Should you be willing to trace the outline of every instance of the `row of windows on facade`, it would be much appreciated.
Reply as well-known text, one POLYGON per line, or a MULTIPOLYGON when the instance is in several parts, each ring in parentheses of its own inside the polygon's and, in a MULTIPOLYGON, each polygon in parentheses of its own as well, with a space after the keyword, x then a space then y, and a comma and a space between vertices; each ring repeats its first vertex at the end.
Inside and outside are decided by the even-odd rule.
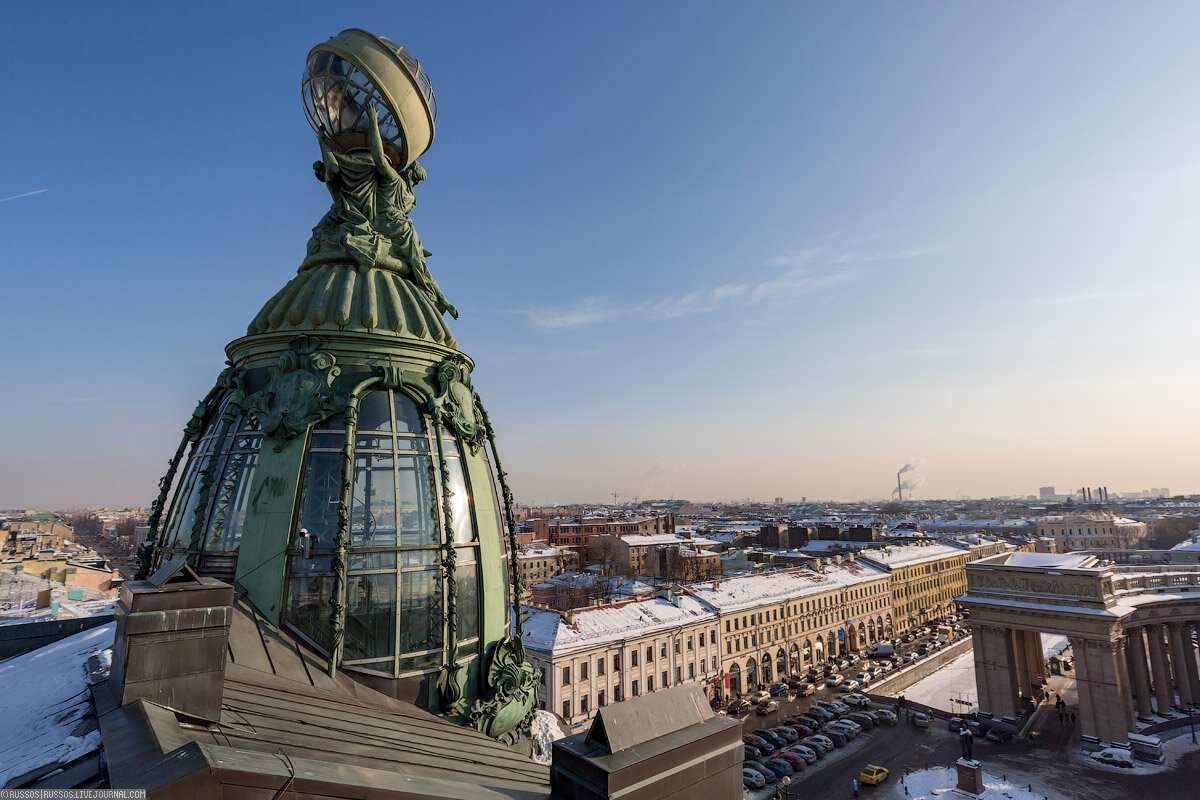
MULTIPOLYGON (((699 647, 703 648, 707 646, 706 641, 716 642, 716 633, 714 629, 709 635, 702 631, 699 635, 699 647)), ((605 675, 606 657, 602 656, 595 660, 595 671, 597 676, 605 675)), ((589 679, 589 659, 580 663, 579 680, 585 680, 589 679)), ((639 667, 639 648, 631 648, 630 653, 630 667, 639 667)), ((622 653, 612 654, 612 668, 614 672, 621 671, 622 653)), ((562 684, 568 686, 571 682, 571 666, 564 666, 562 670, 562 684)), ((645 649, 645 663, 652 663, 654 659, 654 645, 647 645, 645 649)), ((690 635, 686 637, 686 649, 691 652, 695 647, 695 637, 690 635)), ((660 644, 660 654, 663 659, 668 658, 668 645, 666 641, 660 644)), ((674 653, 681 653, 681 638, 674 638, 674 653)), ((546 678, 548 673, 544 672, 543 677, 546 678)))
MULTIPOLYGON (((757 626, 780 620, 779 608, 764 612, 758 612, 738 618, 727 619, 725 623, 726 634, 754 625, 757 626)), ((785 606, 784 618, 796 614, 804 614, 809 615, 822 608, 831 608, 842 605, 837 602, 821 602, 831 598, 823 598, 813 603, 807 602, 797 605, 785 606)), ((800 627, 798 632, 829 624, 829 614, 824 614, 816 617, 808 617, 799 623, 800 627)), ((866 610, 878 610, 883 608, 886 604, 881 600, 874 600, 867 604, 866 610)))
MULTIPOLYGON (((579 711, 581 715, 590 712, 590 693, 585 691, 579 695, 579 711)), ((572 699, 566 699, 562 701, 562 718, 571 719, 572 699)), ((601 689, 597 691, 597 707, 603 707, 607 705, 607 695, 606 690, 601 689)), ((639 679, 631 681, 630 692, 632 697, 640 696, 639 679)), ((646 690, 652 693, 655 689, 655 676, 649 676, 646 680, 646 690)), ((667 688, 669 674, 666 670, 660 674, 660 688, 667 688)), ((676 667, 675 674, 675 683, 679 684, 684 680, 682 667, 676 667)), ((688 664, 687 675, 688 679, 694 679, 696 675, 694 664, 688 664)), ((621 686, 614 686, 615 702, 622 702, 621 686)), ((701 658, 700 669, 701 674, 706 672, 706 660, 701 658)))

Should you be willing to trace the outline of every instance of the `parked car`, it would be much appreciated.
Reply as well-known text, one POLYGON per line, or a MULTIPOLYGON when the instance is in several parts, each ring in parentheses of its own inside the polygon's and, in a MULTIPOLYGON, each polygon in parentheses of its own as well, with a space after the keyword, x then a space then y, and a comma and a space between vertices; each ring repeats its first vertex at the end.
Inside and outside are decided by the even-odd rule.
POLYGON ((891 711, 884 709, 878 709, 870 712, 881 722, 888 724, 895 724, 898 720, 896 714, 891 711))
POLYGON ((957 733, 967 727, 967 721, 955 715, 949 719, 947 726, 950 731, 957 733))
POLYGON ((816 690, 816 686, 810 682, 805 683, 797 690, 800 697, 805 697, 813 695, 816 690))
POLYGON ((836 724, 851 729, 855 734, 862 733, 864 729, 864 727, 855 721, 845 717, 844 719, 838 720, 836 724))
POLYGON ((823 670, 823 674, 829 676, 839 671, 839 667, 835 664, 832 663, 824 665, 823 670))
POLYGON ((776 771, 772 769, 764 762, 755 762, 750 765, 743 765, 743 769, 750 769, 758 773, 763 779, 765 784, 769 784, 777 782, 780 776, 776 771))
POLYGON ((1092 758, 1103 763, 1125 768, 1132 768, 1134 765, 1134 760, 1131 752, 1122 748, 1115 748, 1109 747, 1092 754, 1092 758))
POLYGON ((823 757, 823 749, 812 747, 800 743, 788 747, 788 752, 794 753, 802 757, 810 764, 815 762, 823 757))
POLYGON ((921 643, 917 648, 917 654, 923 656, 927 654, 930 649, 927 643, 921 643))
POLYGON ((790 688, 786 682, 779 682, 771 687, 770 692, 771 696, 778 696, 787 693, 790 688))
POLYGON ((859 780, 862 784, 876 785, 884 781, 888 776, 889 770, 881 766, 868 764, 860 773, 859 780))
POLYGON ((778 757, 772 757, 764 765, 774 770, 779 778, 787 777, 793 774, 795 770, 788 762, 778 757))
POLYGON ((833 742, 835 746, 840 747, 846 744, 851 737, 844 729, 830 728, 823 728, 819 735, 826 737, 833 742))
POLYGON ((793 772, 800 772, 808 766, 807 762, 801 756, 785 751, 776 755, 775 758, 785 762, 792 768, 793 772))
POLYGON ((801 739, 801 743, 813 749, 819 748, 825 752, 831 751, 835 746, 832 740, 821 734, 815 734, 801 739))
POLYGON ((987 732, 986 737, 988 740, 999 743, 1005 743, 1012 740, 1013 736, 1012 732, 999 728, 992 728, 987 732))
POLYGON ((786 726, 779 726, 770 730, 780 736, 782 736, 787 744, 792 744, 798 741, 800 737, 799 733, 790 727, 786 726))
POLYGON ((764 753, 754 746, 744 744, 744 761, 754 761, 762 757, 764 753))
POLYGON ((865 729, 869 729, 878 725, 878 721, 873 716, 863 712, 855 712, 847 716, 846 719, 855 722, 865 729))
POLYGON ((839 685, 839 690, 843 692, 853 692, 862 687, 858 680, 850 680, 839 685))
POLYGON ((804 679, 797 677, 788 678, 786 682, 790 689, 795 690, 801 689, 805 683, 804 679))
POLYGON ((856 654, 852 654, 846 657, 850 665, 854 665, 858 663, 862 658, 856 654))
POLYGON ((856 674, 854 678, 861 686, 865 686, 869 684, 872 678, 871 674, 864 671, 856 674))
POLYGON ((793 721, 786 722, 798 735, 800 739, 811 735, 816 732, 818 726, 811 721, 806 720, 798 721, 793 721))
POLYGON ((916 727, 923 728, 929 727, 931 721, 929 716, 923 712, 918 712, 913 715, 912 719, 913 723, 916 727))
POLYGON ((850 693, 842 698, 842 702, 850 706, 865 707, 870 704, 870 700, 864 695, 856 693, 850 693))
POLYGON ((743 700, 737 700, 730 703, 726 710, 727 710, 728 714, 733 715, 744 713, 751 708, 751 704, 743 700))
POLYGON ((836 687, 843 683, 845 680, 840 674, 831 674, 826 680, 826 685, 830 687, 836 687))
POLYGON ((817 701, 816 705, 821 708, 836 716, 849 711, 849 707, 842 702, 829 700, 817 701))
POLYGON ((771 730, 765 729, 754 730, 754 735, 759 737, 771 743, 777 751, 786 744, 786 740, 778 734, 771 730))
POLYGON ((909 651, 904 653, 902 657, 903 663, 907 664, 911 663, 915 660, 916 656, 913 652, 909 651))
POLYGON ((752 734, 743 734, 743 741, 744 745, 748 745, 756 748, 764 755, 774 753, 776 749, 775 745, 763 738, 752 734))
POLYGON ((760 704, 768 701, 772 698, 770 692, 765 690, 756 692, 748 696, 748 701, 753 704, 760 704))
POLYGON ((766 782, 764 776, 758 771, 749 767, 743 766, 742 773, 742 778, 743 786, 750 789, 760 789, 764 787, 766 782))
POLYGON ((779 706, 777 702, 773 701, 769 701, 763 704, 758 707, 757 712, 760 715, 767 715, 778 710, 779 706))

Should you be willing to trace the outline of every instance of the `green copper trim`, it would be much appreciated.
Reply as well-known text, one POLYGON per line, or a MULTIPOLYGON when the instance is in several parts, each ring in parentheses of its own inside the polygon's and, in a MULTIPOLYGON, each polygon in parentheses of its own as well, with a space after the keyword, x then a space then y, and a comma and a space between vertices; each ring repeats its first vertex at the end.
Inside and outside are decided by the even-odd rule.
POLYGON ((438 682, 439 700, 444 712, 455 713, 463 697, 462 666, 458 661, 456 568, 457 560, 454 533, 449 470, 445 455, 442 433, 443 421, 443 412, 441 404, 434 400, 429 407, 436 446, 441 483, 443 512, 443 543, 442 568, 446 589, 446 613, 444 617, 444 657, 438 682))
POLYGON ((139 566, 134 580, 144 580, 149 574, 153 564, 162 514, 179 465, 190 443, 194 442, 199 436, 203 426, 203 420, 212 399, 219 389, 219 384, 198 404, 185 428, 180 442, 174 455, 169 461, 167 472, 159 482, 159 493, 153 504, 149 522, 149 531, 145 540, 138 548, 139 566))
POLYGON ((523 644, 519 600, 522 583, 516 564, 515 518, 512 512, 512 495, 499 459, 493 427, 478 395, 474 393, 474 404, 482 418, 487 440, 496 463, 495 469, 503 494, 509 545, 510 579, 512 584, 513 634, 500 640, 493 651, 487 674, 491 697, 478 699, 468 715, 471 726, 491 737, 511 745, 521 736, 529 734, 537 703, 538 690, 542 672, 527 661, 523 644))
POLYGON ((344 411, 345 419, 345 439, 343 447, 342 480, 342 492, 339 498, 337 514, 338 524, 335 548, 332 559, 333 583, 330 602, 331 610, 330 617, 332 634, 327 669, 329 676, 333 677, 342 658, 344 644, 346 596, 348 582, 347 567, 347 557, 350 540, 351 509, 353 486, 354 444, 356 436, 359 406, 363 393, 381 382, 380 377, 372 377, 358 384, 350 394, 344 411))

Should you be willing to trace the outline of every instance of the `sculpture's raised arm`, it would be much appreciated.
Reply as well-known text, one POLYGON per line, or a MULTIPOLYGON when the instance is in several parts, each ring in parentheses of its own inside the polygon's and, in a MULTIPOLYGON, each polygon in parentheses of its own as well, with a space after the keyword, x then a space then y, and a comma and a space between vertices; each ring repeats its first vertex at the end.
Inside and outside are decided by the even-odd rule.
POLYGON ((378 113, 374 103, 369 103, 368 108, 369 125, 367 133, 370 149, 376 168, 386 181, 393 182, 399 179, 399 175, 386 156, 383 149, 383 144, 378 122, 378 113))

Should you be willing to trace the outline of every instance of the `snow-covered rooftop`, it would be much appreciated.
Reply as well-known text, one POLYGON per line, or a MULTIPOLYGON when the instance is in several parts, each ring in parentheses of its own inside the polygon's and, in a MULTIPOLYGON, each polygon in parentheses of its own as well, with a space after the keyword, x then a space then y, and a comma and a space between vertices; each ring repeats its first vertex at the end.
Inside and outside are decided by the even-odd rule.
POLYGON ((11 779, 54 764, 66 764, 101 748, 101 736, 97 727, 83 733, 76 730, 91 712, 87 662, 90 656, 111 649, 115 634, 115 623, 109 623, 68 637, 25 654, 13 657, 0 664, 0 686, 6 687, 0 694, 0 718, 12 734, 0 752, 0 786, 6 785, 11 779))
POLYGON ((712 583, 705 582, 689 585, 686 590, 695 597, 723 612, 732 612, 766 603, 813 595, 886 577, 886 573, 875 567, 859 562, 844 562, 826 567, 824 574, 803 568, 773 571, 767 573, 723 580, 712 583))
POLYGON ((907 544, 905 545, 889 545, 882 548, 875 548, 861 551, 858 557, 871 560, 877 563, 892 567, 903 566, 955 556, 960 556, 964 554, 964 549, 940 544, 907 544))
POLYGON ((523 640, 526 647, 537 651, 559 653, 577 648, 626 639, 705 620, 715 620, 715 615, 692 597, 678 596, 678 606, 663 597, 611 606, 583 609, 572 612, 573 625, 569 624, 558 612, 539 609, 529 609, 529 615, 523 626, 523 640))
POLYGON ((1074 553, 1060 554, 1017 551, 1009 554, 1007 559, 1003 563, 1009 566, 1046 568, 1067 569, 1075 569, 1091 567, 1097 565, 1097 558, 1091 555, 1074 553))

